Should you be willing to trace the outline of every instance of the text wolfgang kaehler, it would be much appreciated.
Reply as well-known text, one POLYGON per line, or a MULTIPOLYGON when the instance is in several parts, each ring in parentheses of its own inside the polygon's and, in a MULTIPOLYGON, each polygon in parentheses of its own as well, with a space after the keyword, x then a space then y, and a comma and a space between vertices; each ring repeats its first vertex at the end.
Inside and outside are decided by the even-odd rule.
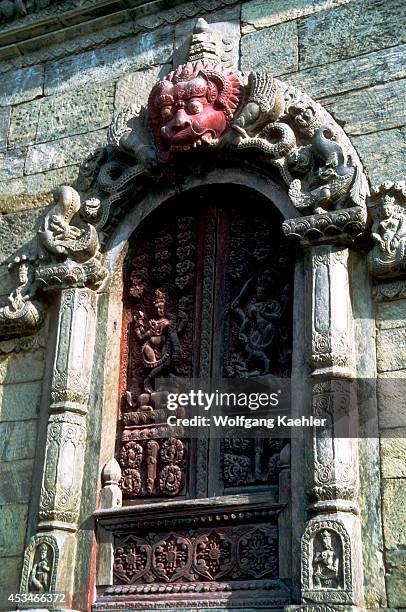
POLYGON ((280 402, 281 390, 271 393, 245 393, 221 392, 217 390, 213 392, 206 392, 202 390, 192 390, 181 393, 169 393, 167 397, 166 406, 169 411, 176 411, 180 409, 197 408, 207 413, 209 412, 214 414, 194 414, 188 417, 171 414, 167 417, 167 424, 172 427, 209 427, 242 428, 246 429, 257 428, 268 428, 266 429, 301 427, 324 427, 327 419, 303 415, 294 419, 285 414, 277 414, 273 416, 255 417, 240 414, 236 416, 232 414, 224 414, 224 408, 237 408, 241 410, 247 409, 251 411, 271 409, 277 408, 280 402), (218 409, 223 410, 222 414, 215 414, 218 409))

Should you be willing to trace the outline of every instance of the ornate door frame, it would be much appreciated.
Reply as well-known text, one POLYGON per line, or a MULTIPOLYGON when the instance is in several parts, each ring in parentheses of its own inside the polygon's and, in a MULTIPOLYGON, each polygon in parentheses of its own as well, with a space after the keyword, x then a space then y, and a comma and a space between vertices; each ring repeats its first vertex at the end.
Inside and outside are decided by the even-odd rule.
MULTIPOLYGON (((111 539, 106 527, 120 520, 119 470, 113 460, 116 419, 117 344, 107 356, 106 340, 120 336, 120 270, 128 238, 143 218, 174 194, 209 182, 243 184, 265 195, 284 215, 283 231, 301 242, 305 255, 296 270, 297 286, 306 299, 295 303, 296 322, 309 344, 295 354, 297 370, 316 377, 308 413, 320 415, 329 405, 348 402, 353 377, 371 375, 357 367, 357 352, 362 348, 354 320, 349 268, 358 257, 352 250, 368 231, 366 204, 368 188, 358 156, 341 128, 323 108, 303 93, 266 75, 250 74, 248 80, 223 70, 215 54, 211 34, 199 26, 192 37, 190 59, 212 63, 199 68, 207 82, 216 84, 226 123, 217 118, 213 138, 203 156, 182 150, 178 155, 191 157, 186 174, 176 162, 177 151, 170 152, 160 138, 160 118, 154 115, 156 88, 150 97, 149 112, 155 137, 155 145, 148 134, 146 110, 127 108, 115 118, 109 132, 109 147, 84 163, 76 188, 62 187, 40 233, 37 256, 14 262, 19 272, 11 308, 1 309, 1 332, 14 335, 33 332, 41 321, 44 291, 58 296, 59 304, 45 454, 36 529, 27 546, 20 589, 29 590, 41 555, 47 558, 47 590, 66 591, 68 608, 84 607, 87 593, 92 590, 95 565, 92 523, 82 524, 98 503, 99 536, 97 584, 111 585, 111 539), (218 152, 227 154, 229 168, 213 169, 219 162, 218 152), (103 486, 97 503, 94 477, 102 473, 103 486), (177 186, 173 187, 173 169, 177 175, 177 186), (81 577, 84 591, 76 589, 81 577), (69 460, 73 470, 65 469, 69 460)), ((359 608, 366 604, 362 560, 364 539, 375 543, 371 528, 361 526, 359 510, 359 441, 332 437, 329 448, 316 437, 296 444, 292 457, 292 472, 295 482, 290 508, 280 514, 280 529, 293 537, 291 561, 286 562, 282 577, 291 578, 300 609, 359 608), (322 552, 331 552, 340 570, 330 582, 318 569, 322 552), (305 479, 296 478, 305 463, 308 467, 305 479)), ((189 79, 195 63, 181 66, 158 86, 160 93, 179 79, 189 79)), ((389 183, 375 192, 371 204, 388 193, 395 198, 401 190, 389 183)), ((284 507, 290 495, 288 462, 281 487, 284 507)), ((373 275, 376 258, 372 253, 369 266, 373 275)), ((380 575, 377 561, 370 573, 380 575)), ((389 273, 397 269, 394 261, 389 273)))

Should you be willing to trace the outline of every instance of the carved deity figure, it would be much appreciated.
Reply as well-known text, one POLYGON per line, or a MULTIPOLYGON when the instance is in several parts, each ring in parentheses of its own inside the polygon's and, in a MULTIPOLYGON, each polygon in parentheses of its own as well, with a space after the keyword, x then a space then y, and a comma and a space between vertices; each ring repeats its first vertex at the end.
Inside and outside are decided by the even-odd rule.
POLYGON ((397 204, 397 200, 406 202, 406 191, 404 183, 394 184, 388 183, 374 191, 378 197, 376 205, 371 209, 374 221, 371 232, 371 236, 375 244, 369 255, 369 265, 372 273, 377 276, 396 275, 406 270, 406 209, 397 204))
MULTIPOLYGON (((257 279, 256 293, 254 301, 248 300, 256 280, 254 276, 247 281, 239 294, 232 304, 232 309, 240 324, 239 331, 239 339, 247 356, 247 376, 256 376, 271 373, 271 361, 269 352, 278 335, 279 329, 279 322, 285 311, 288 300, 288 285, 284 290, 280 302, 274 299, 269 299, 269 289, 272 283, 272 276, 269 270, 265 270, 257 279)), ((240 372, 239 376, 244 376, 244 372, 240 372)))
POLYGON ((166 316, 166 294, 158 288, 155 292, 154 306, 156 317, 148 320, 143 312, 139 310, 135 320, 135 336, 142 345, 141 351, 143 363, 150 371, 144 382, 145 391, 151 393, 153 390, 153 382, 157 375, 168 369, 171 364, 175 364, 181 355, 181 350, 178 333, 182 331, 185 322, 182 320, 177 330, 171 319, 166 316))
POLYGON ((37 559, 34 563, 30 574, 29 583, 29 587, 31 591, 43 593, 48 591, 49 587, 49 582, 51 570, 51 563, 49 557, 48 545, 44 543, 39 545, 37 553, 37 559))
POLYGON ((323 530, 320 535, 321 536, 322 550, 315 553, 313 561, 313 584, 314 588, 338 588, 339 560, 333 546, 331 534, 328 530, 323 530))
POLYGON ((214 145, 227 128, 238 105, 240 93, 240 83, 238 78, 232 71, 217 64, 205 61, 195 61, 182 65, 167 75, 154 86, 149 97, 148 107, 152 128, 160 159, 165 162, 170 156, 171 151, 187 150, 203 145, 214 145))

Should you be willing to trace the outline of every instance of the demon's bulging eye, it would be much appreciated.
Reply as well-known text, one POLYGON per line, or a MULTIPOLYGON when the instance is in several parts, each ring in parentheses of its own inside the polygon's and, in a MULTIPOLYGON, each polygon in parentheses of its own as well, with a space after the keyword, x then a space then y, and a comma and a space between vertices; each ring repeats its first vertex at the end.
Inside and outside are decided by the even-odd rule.
POLYGON ((193 100, 188 103, 187 110, 189 114, 197 114, 203 111, 203 104, 198 100, 193 100))
POLYGON ((161 116, 163 120, 167 121, 172 118, 173 114, 172 109, 169 107, 163 107, 161 110, 161 116))

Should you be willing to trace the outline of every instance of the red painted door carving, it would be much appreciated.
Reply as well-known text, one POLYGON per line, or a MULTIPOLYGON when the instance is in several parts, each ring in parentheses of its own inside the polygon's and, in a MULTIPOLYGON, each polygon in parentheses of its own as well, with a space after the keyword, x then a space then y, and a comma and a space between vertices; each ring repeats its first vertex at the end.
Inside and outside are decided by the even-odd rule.
POLYGON ((136 504, 142 499, 175 499, 208 497, 275 487, 278 481, 278 461, 283 442, 278 440, 227 439, 223 440, 185 440, 167 432, 166 412, 159 407, 160 394, 155 391, 156 380, 163 377, 230 378, 255 378, 271 374, 281 377, 289 376, 291 365, 291 340, 293 265, 289 246, 281 234, 281 219, 274 207, 266 200, 245 188, 211 186, 190 191, 167 202, 140 225, 131 240, 124 267, 124 304, 120 393, 121 413, 117 454, 123 471, 122 484, 124 504, 136 504))

